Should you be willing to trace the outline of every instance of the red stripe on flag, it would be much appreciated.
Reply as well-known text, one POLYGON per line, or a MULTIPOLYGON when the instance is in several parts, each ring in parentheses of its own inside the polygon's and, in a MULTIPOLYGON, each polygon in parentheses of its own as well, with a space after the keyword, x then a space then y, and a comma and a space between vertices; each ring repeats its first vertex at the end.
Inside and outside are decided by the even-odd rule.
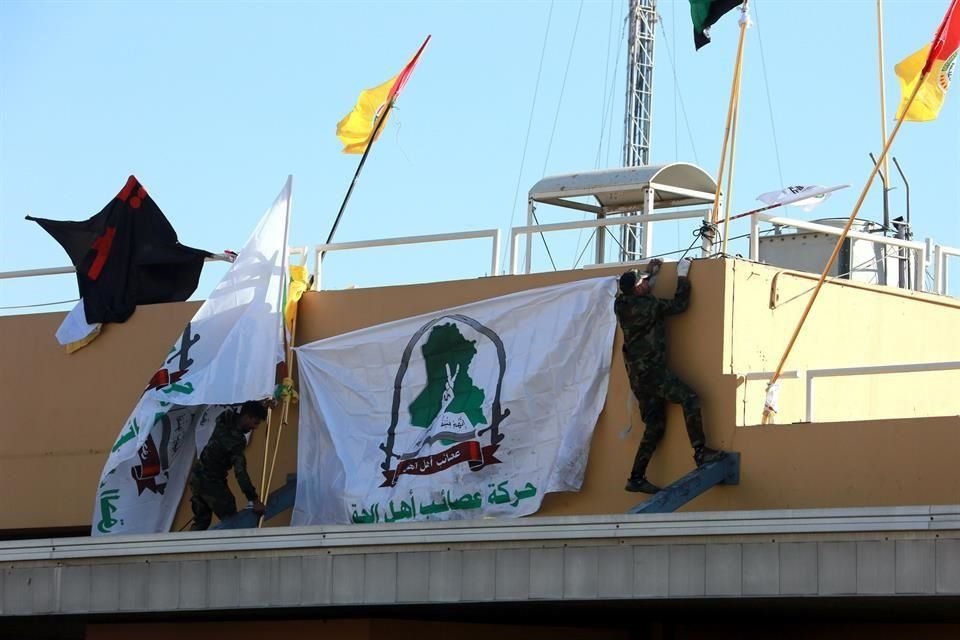
POLYGON ((387 98, 387 103, 394 101, 405 85, 412 73, 422 53, 430 40, 432 36, 428 35, 421 46, 411 60, 397 76, 397 80, 391 88, 387 98))
POLYGON ((107 227, 102 235, 93 242, 91 247, 97 254, 87 273, 88 278, 96 282, 108 258, 116 232, 116 227, 107 227))
POLYGON ((936 60, 945 60, 960 47, 960 0, 952 0, 951 4, 946 13, 933 39, 928 57, 922 70, 922 74, 928 74, 936 60))

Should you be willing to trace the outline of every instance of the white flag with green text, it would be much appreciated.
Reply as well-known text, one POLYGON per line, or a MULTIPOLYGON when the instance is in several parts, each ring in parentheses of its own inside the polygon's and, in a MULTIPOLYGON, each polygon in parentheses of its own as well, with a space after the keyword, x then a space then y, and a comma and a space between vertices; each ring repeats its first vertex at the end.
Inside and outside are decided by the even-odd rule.
POLYGON ((181 499, 195 452, 205 447, 219 413, 228 405, 267 398, 274 392, 277 363, 283 360, 283 294, 287 279, 287 238, 291 200, 291 178, 257 226, 233 264, 169 350, 112 447, 97 489, 91 534, 168 532, 181 499))
POLYGON ((297 347, 301 391, 297 487, 293 524, 362 523, 523 516, 537 511, 546 492, 580 490, 592 434, 606 399, 616 322, 613 310, 616 279, 603 277, 522 292, 372 327, 297 347))

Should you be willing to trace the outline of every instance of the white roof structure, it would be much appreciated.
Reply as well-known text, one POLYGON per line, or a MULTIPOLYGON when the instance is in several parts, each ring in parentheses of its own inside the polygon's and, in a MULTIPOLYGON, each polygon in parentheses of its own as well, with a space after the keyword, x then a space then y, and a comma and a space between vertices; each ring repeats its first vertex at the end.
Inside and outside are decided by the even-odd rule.
POLYGON ((713 203, 717 184, 708 172, 694 164, 678 162, 667 164, 617 168, 552 176, 541 179, 529 190, 529 200, 588 211, 598 214, 617 213, 645 209, 645 194, 649 189, 653 192, 653 209, 700 205, 713 203), (597 204, 593 205, 575 201, 571 198, 593 197, 597 204))

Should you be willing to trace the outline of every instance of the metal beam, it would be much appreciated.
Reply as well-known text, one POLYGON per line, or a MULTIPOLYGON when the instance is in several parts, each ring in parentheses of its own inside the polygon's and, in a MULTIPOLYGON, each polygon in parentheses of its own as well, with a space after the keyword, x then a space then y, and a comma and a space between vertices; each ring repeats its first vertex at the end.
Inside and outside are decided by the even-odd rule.
POLYGON ((704 465, 690 472, 649 499, 628 511, 633 514, 648 513, 670 513, 676 511, 687 503, 718 484, 735 485, 739 484, 740 468, 740 453, 728 452, 719 460, 704 465))

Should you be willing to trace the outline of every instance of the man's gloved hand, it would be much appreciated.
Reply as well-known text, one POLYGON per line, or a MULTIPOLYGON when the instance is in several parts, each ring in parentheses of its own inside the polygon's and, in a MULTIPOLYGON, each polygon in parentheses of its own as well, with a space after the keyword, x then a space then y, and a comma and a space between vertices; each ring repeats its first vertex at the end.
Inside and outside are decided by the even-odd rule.
POLYGON ((253 502, 252 508, 255 514, 259 515, 263 515, 265 511, 265 506, 263 502, 258 499, 253 502))
POLYGON ((692 264, 692 259, 688 258, 683 258, 678 264, 677 271, 678 277, 684 278, 688 277, 689 271, 692 264))
POLYGON ((649 261, 647 268, 647 272, 655 276, 659 271, 661 267, 662 263, 662 259, 653 259, 649 261))

